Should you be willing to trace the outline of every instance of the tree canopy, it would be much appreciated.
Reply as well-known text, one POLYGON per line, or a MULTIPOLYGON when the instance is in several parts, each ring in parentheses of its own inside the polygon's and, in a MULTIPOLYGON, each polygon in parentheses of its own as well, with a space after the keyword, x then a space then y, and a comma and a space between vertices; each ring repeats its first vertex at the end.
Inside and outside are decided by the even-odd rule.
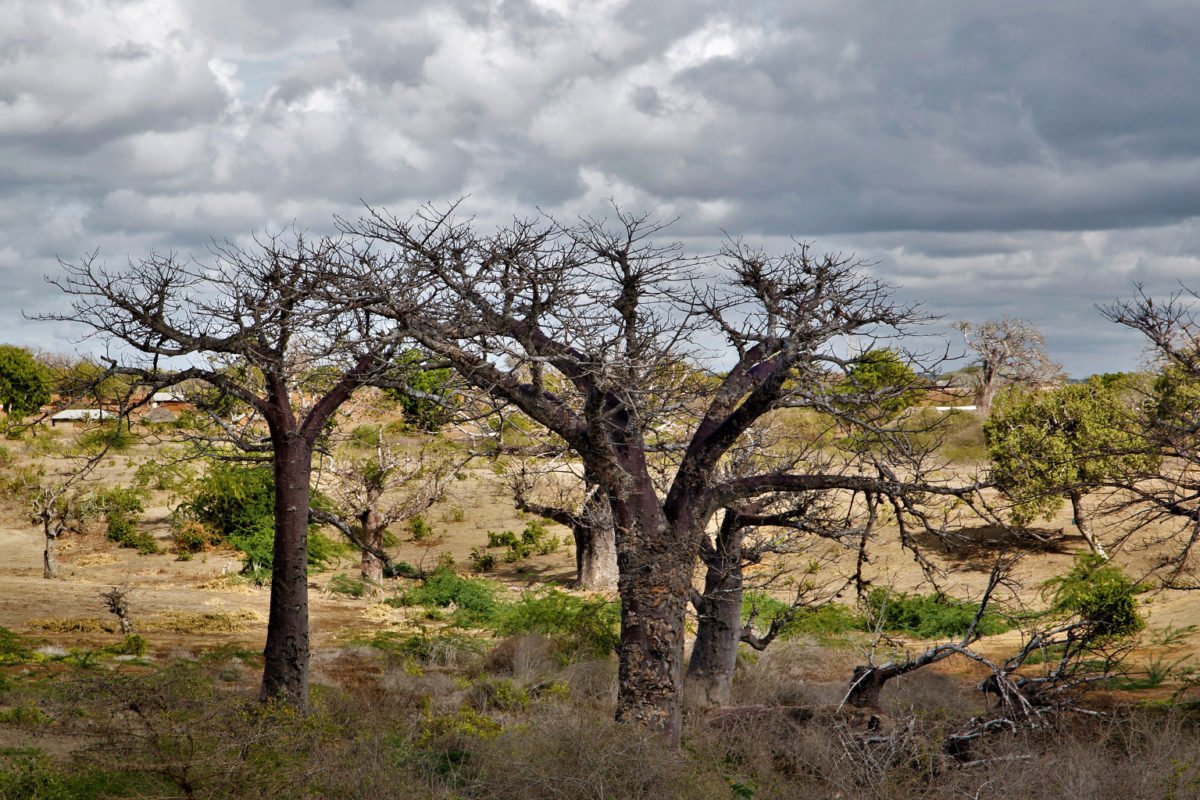
POLYGON ((1092 377, 1088 381, 1047 390, 1013 386, 998 396, 990 417, 983 427, 995 484, 1013 501, 1009 514, 1016 524, 1026 524, 1038 516, 1051 517, 1068 498, 1072 501, 1075 523, 1096 553, 1103 555, 1103 548, 1086 523, 1079 499, 1092 489, 1153 468, 1158 456, 1145 450, 1133 405, 1119 382, 1092 377))
POLYGON ((9 416, 18 419, 28 416, 50 401, 50 375, 48 370, 25 349, 10 345, 0 345, 0 402, 9 416))

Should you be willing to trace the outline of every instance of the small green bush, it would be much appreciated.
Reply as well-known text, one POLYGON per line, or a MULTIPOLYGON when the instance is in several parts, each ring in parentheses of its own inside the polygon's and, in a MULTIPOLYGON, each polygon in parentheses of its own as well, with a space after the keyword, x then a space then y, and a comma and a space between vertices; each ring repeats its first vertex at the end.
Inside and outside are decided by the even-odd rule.
MULTIPOLYGON (((274 532, 274 479, 270 465, 248 465, 215 461, 198 483, 195 495, 179 509, 184 515, 201 523, 221 539, 244 553, 244 572, 259 582, 268 576, 273 562, 274 532)), ((308 547, 309 566, 320 567, 349 550, 349 546, 335 541, 315 531, 310 531, 308 547)), ((318 506, 326 505, 327 501, 318 493, 313 492, 312 503, 318 506)))
MULTIPOLYGON (((797 608, 791 611, 791 617, 778 633, 779 638, 784 639, 806 635, 825 637, 841 636, 853 631, 864 631, 867 627, 865 618, 842 603, 829 602, 817 606, 797 608)), ((748 622, 753 611, 757 611, 756 623, 764 632, 774 619, 789 612, 790 604, 760 592, 749 591, 743 594, 742 609, 742 621, 748 622)))
POLYGON ((4 627, 0 627, 0 665, 22 664, 34 660, 34 654, 32 649, 28 644, 25 638, 4 627))
POLYGON ((418 605, 445 608, 452 605, 456 606, 455 621, 462 625, 479 624, 489 619, 497 605, 497 589, 494 584, 482 580, 463 578, 446 566, 441 566, 424 578, 421 584, 401 594, 399 600, 404 605, 418 605))
POLYGON ((487 531, 487 548, 474 548, 471 553, 471 560, 477 571, 487 571, 495 567, 496 556, 486 551, 491 549, 502 550, 500 557, 507 563, 516 563, 527 559, 534 555, 545 555, 556 551, 561 544, 559 538, 549 533, 542 521, 535 520, 528 522, 519 536, 512 531, 487 531))
POLYGON ((476 660, 482 655, 483 645, 478 639, 450 631, 444 631, 432 634, 424 631, 414 634, 406 634, 390 631, 379 631, 368 641, 369 645, 403 661, 426 665, 452 666, 476 660))
POLYGON ((378 444, 382 429, 379 425, 367 424, 363 424, 354 428, 350 433, 349 438, 349 442, 352 446, 360 448, 370 448, 374 447, 378 444))
POLYGON ((418 568, 405 561, 396 561, 384 569, 384 573, 385 577, 390 577, 417 578, 421 577, 421 573, 418 568))
POLYGON ((506 636, 524 633, 537 633, 551 637, 560 645, 566 658, 585 657, 601 657, 615 652, 619 643, 620 607, 618 603, 601 599, 583 598, 555 589, 525 594, 518 602, 499 605, 493 615, 490 628, 499 635, 506 636))
POLYGON ((137 634, 126 634, 120 643, 106 647, 105 651, 118 655, 130 655, 140 657, 146 655, 148 644, 144 636, 137 634))
POLYGON ((412 541, 418 543, 422 543, 430 540, 436 538, 436 532, 432 525, 427 522, 422 516, 418 515, 409 520, 406 525, 405 529, 412 541))
POLYGON ((1078 556, 1072 569, 1067 575, 1048 581, 1045 587, 1051 594, 1051 608, 1053 612, 1078 616, 1083 621, 1093 626, 1093 634, 1100 638, 1121 638, 1133 635, 1145 627, 1145 621, 1138 612, 1136 595, 1145 589, 1126 576, 1118 567, 1093 554, 1078 556))
POLYGON ((490 553, 486 547, 480 546, 476 546, 471 549, 470 554, 470 559, 474 570, 478 572, 488 572, 495 568, 497 562, 494 554, 490 553))
POLYGON ((88 452, 97 452, 106 448, 111 452, 122 452, 131 448, 140 438, 130 430, 124 420, 116 420, 111 422, 104 422, 83 432, 78 439, 80 446, 88 452))
POLYGON ((122 547, 134 548, 141 554, 151 554, 161 552, 156 541, 148 532, 137 529, 135 522, 136 516, 144 511, 143 494, 140 489, 125 487, 112 487, 96 493, 94 500, 95 510, 106 516, 106 538, 118 544, 122 547))
MULTIPOLYGON (((942 595, 910 595, 889 590, 885 588, 876 588, 869 593, 867 599, 868 614, 873 619, 881 621, 884 629, 925 639, 960 637, 967 632, 978 610, 978 605, 942 595)), ((978 633, 986 636, 1001 633, 1011 627, 1002 616, 989 612, 984 614, 977 628, 978 633)))
POLYGON ((340 594, 352 597, 360 598, 366 595, 366 586, 362 580, 353 578, 344 574, 336 574, 331 577, 328 586, 328 591, 335 594, 340 594))

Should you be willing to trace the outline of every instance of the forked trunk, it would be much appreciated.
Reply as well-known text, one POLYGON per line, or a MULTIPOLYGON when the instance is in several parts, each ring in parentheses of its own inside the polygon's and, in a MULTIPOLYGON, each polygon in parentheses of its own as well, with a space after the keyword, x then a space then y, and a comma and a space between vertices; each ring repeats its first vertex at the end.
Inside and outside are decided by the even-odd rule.
POLYGON ((698 628, 687 670, 687 693, 692 702, 708 706, 725 706, 731 703, 733 679, 742 632, 741 610, 743 593, 743 581, 741 551, 741 533, 731 514, 727 512, 714 550, 705 554, 706 572, 704 590, 697 603, 698 628))
POLYGON ((270 605, 266 645, 264 651, 265 663, 260 699, 277 699, 302 708, 307 704, 310 651, 309 642, 307 552, 308 514, 310 495, 311 447, 298 435, 277 436, 274 465, 275 491, 275 534, 270 605))
POLYGON ((633 721, 662 734, 670 745, 676 746, 680 743, 682 718, 680 690, 683 676, 685 612, 690 589, 693 558, 686 542, 680 540, 664 521, 656 499, 651 490, 638 501, 630 501, 619 513, 615 502, 613 509, 618 521, 619 594, 621 601, 621 632, 619 649, 619 674, 616 718, 620 721, 633 721))
POLYGON ((1071 502, 1074 524, 1086 541, 1092 552, 1107 562, 1108 556, 1098 538, 1092 530, 1084 515, 1082 504, 1082 493, 1078 491, 1071 491, 1069 495, 1071 502))
POLYGON ((617 590, 618 580, 616 534, 611 512, 608 508, 608 497, 596 491, 585 503, 581 519, 573 527, 576 550, 577 572, 577 588, 590 591, 611 592, 617 590))

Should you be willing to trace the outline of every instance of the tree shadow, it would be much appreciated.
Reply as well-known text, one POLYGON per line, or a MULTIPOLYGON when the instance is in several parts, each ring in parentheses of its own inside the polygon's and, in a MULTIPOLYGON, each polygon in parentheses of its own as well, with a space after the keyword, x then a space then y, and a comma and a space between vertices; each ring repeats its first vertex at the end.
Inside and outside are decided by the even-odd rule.
POLYGON ((991 569, 997 555, 1004 553, 1040 553, 1065 554, 1073 551, 1070 539, 1061 528, 1035 528, 995 525, 983 525, 961 528, 939 534, 925 533, 914 536, 917 544, 926 551, 936 553, 944 558, 958 562, 959 567, 986 572, 991 569))

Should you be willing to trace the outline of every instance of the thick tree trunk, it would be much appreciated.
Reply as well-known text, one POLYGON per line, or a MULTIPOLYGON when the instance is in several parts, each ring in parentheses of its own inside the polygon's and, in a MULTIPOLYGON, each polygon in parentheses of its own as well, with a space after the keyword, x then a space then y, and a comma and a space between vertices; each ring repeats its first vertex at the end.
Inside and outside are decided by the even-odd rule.
POLYGON ((602 592, 611 592, 617 590, 618 578, 616 532, 611 512, 608 507, 608 499, 603 493, 595 492, 585 502, 580 519, 573 527, 576 550, 577 572, 577 587, 584 590, 602 592))
POLYGON ((697 608, 698 628, 687 669, 687 693, 692 701, 708 706, 725 706, 731 703, 733 678, 742 631, 741 612, 743 585, 740 530, 730 513, 726 511, 715 549, 704 556, 707 568, 704 589, 697 608))
POLYGON ((1069 495, 1073 516, 1073 522, 1084 538, 1092 552, 1107 562, 1108 557, 1101 543, 1092 530, 1085 517, 1082 506, 1082 493, 1073 490, 1069 495))
POLYGON ((311 446, 298 435, 284 434, 276 437, 274 467, 275 489, 275 534, 270 605, 266 645, 264 650, 265 664, 260 697, 264 700, 275 698, 300 707, 308 703, 309 639, 307 554, 308 514, 310 496, 311 446))
POLYGON ((616 519, 619 572, 618 589, 622 605, 617 708, 616 717, 619 721, 634 721, 662 734, 670 745, 678 746, 681 736, 682 711, 680 691, 683 675, 685 614, 690 590, 694 554, 687 541, 666 524, 652 488, 648 486, 637 497, 612 504, 616 519))
POLYGON ((377 514, 373 511, 366 511, 362 517, 362 534, 363 543, 367 546, 361 550, 361 578, 369 592, 376 594, 380 592, 383 584, 384 572, 384 562, 374 553, 382 550, 384 542, 384 527, 380 525, 377 514))

